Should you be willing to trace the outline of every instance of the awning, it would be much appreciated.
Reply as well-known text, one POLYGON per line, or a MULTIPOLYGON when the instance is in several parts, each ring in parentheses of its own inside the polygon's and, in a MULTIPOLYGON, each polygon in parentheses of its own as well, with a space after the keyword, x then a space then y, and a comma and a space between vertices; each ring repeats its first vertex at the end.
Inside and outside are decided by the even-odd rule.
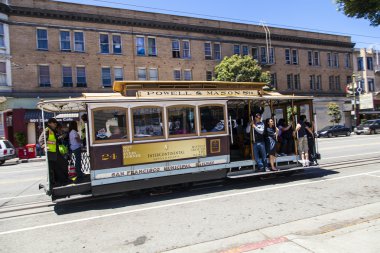
MULTIPOLYGON (((79 121, 79 114, 77 113, 68 113, 56 114, 55 118, 53 113, 48 112, 44 112, 44 119, 46 123, 50 117, 51 119, 53 116, 58 122, 60 122, 79 121)), ((38 123, 42 122, 42 114, 41 110, 27 110, 25 113, 24 118, 25 122, 32 123, 38 123)))
MULTIPOLYGON (((42 122, 42 114, 41 110, 26 110, 24 117, 25 122, 32 123, 37 123, 42 122)), ((54 117, 54 115, 53 113, 45 112, 44 115, 45 122, 47 122, 48 119, 52 117, 54 117)))
POLYGON ((56 121, 61 121, 65 122, 70 121, 79 121, 79 113, 64 113, 60 114, 57 114, 55 118, 58 120, 56 121))

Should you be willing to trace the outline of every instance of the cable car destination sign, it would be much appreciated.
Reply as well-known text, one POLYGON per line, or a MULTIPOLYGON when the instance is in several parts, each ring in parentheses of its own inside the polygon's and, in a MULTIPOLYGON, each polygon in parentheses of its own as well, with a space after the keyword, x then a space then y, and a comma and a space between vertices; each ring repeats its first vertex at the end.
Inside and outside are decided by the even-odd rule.
POLYGON ((136 96, 139 98, 146 98, 169 97, 216 97, 221 96, 234 97, 257 96, 259 96, 259 90, 145 90, 143 91, 137 91, 136 96))

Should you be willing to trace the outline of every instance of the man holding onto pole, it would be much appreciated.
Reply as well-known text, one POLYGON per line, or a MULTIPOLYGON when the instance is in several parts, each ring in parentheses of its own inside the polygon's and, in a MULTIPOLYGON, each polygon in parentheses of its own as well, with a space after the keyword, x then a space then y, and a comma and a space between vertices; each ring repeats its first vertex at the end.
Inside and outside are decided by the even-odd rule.
POLYGON ((254 120, 250 124, 253 130, 253 147, 254 155, 256 162, 258 166, 258 171, 261 172, 270 171, 267 167, 266 155, 265 142, 264 134, 265 126, 263 122, 261 120, 261 113, 257 113, 253 116, 255 116, 254 120))
POLYGON ((308 144, 307 131, 311 132, 312 134, 312 130, 308 127, 307 127, 305 123, 306 121, 306 115, 301 115, 300 118, 300 123, 299 121, 296 127, 296 131, 298 142, 298 152, 301 156, 302 164, 305 168, 309 166, 309 157, 308 153, 309 149, 308 144))

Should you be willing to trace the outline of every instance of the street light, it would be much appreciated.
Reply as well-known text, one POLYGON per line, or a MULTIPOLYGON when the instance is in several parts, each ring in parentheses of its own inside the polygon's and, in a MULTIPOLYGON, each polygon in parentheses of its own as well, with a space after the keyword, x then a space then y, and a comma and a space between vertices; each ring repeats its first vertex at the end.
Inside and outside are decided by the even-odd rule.
POLYGON ((361 80, 362 82, 362 77, 358 74, 353 73, 355 74, 352 75, 353 79, 353 88, 354 106, 354 127, 358 126, 357 125, 357 98, 356 100, 357 95, 358 93, 358 96, 360 91, 361 93, 362 89, 360 85, 361 80))

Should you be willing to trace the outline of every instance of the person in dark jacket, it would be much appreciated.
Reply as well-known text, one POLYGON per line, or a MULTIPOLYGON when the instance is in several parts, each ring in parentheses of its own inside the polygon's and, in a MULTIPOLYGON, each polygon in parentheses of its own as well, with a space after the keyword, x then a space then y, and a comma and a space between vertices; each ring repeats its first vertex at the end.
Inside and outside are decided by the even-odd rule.
POLYGON ((272 118, 267 118, 265 124, 265 135, 267 151, 269 156, 269 159, 271 166, 270 170, 275 171, 278 169, 275 166, 275 162, 276 156, 275 158, 277 140, 278 128, 275 126, 274 121, 272 118))

